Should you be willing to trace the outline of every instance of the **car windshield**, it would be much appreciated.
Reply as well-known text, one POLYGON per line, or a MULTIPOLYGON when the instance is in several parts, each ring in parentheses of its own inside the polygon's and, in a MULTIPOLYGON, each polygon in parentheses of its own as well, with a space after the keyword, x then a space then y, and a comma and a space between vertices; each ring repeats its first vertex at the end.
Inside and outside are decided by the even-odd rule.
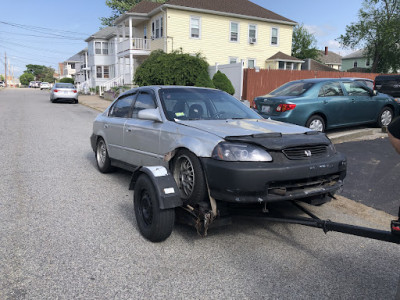
POLYGON ((66 88, 73 89, 75 88, 73 84, 69 83, 58 83, 54 86, 57 88, 66 88))
POLYGON ((305 82, 290 82, 281 86, 273 91, 269 93, 269 95, 280 96, 298 96, 303 94, 311 88, 314 84, 315 83, 305 82))
POLYGON ((259 115, 235 98, 224 92, 217 90, 185 88, 160 89, 160 96, 166 116, 170 120, 208 120, 241 119, 261 119, 259 115))

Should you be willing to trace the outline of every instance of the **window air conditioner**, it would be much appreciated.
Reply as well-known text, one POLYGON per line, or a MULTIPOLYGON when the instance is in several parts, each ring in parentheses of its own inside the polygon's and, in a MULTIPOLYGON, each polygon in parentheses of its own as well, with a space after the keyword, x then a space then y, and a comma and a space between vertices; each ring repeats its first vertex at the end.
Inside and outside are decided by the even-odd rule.
POLYGON ((252 44, 256 43, 256 38, 250 38, 249 41, 250 44, 252 44))

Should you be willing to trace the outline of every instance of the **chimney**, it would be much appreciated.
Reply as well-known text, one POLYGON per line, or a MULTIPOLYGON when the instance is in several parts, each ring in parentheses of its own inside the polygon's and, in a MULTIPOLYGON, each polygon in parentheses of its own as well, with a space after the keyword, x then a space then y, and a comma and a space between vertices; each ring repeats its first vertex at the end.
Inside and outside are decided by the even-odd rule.
POLYGON ((328 55, 328 47, 326 45, 325 50, 325 55, 328 55))

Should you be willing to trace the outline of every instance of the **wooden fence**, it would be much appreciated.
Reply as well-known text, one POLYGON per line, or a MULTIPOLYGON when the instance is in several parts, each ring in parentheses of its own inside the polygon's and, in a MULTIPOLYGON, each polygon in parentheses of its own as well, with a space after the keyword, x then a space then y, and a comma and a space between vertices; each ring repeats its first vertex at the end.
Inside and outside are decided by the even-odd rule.
POLYGON ((277 70, 262 69, 258 71, 254 69, 244 69, 242 99, 250 101, 252 106, 255 97, 268 94, 268 93, 285 83, 290 81, 311 78, 338 78, 357 77, 366 78, 374 80, 378 74, 374 73, 364 73, 342 72, 314 71, 277 70))

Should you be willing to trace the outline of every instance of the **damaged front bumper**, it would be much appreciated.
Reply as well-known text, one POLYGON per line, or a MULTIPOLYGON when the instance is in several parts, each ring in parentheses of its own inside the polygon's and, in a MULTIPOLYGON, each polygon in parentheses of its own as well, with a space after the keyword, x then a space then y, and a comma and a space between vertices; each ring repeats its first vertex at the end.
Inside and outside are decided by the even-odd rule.
POLYGON ((346 159, 344 155, 337 153, 327 158, 314 160, 291 160, 276 162, 233 162, 221 161, 210 158, 203 158, 201 159, 207 178, 210 190, 211 196, 218 200, 239 203, 258 203, 300 199, 318 196, 332 195, 342 187, 343 181, 346 175, 346 159))

